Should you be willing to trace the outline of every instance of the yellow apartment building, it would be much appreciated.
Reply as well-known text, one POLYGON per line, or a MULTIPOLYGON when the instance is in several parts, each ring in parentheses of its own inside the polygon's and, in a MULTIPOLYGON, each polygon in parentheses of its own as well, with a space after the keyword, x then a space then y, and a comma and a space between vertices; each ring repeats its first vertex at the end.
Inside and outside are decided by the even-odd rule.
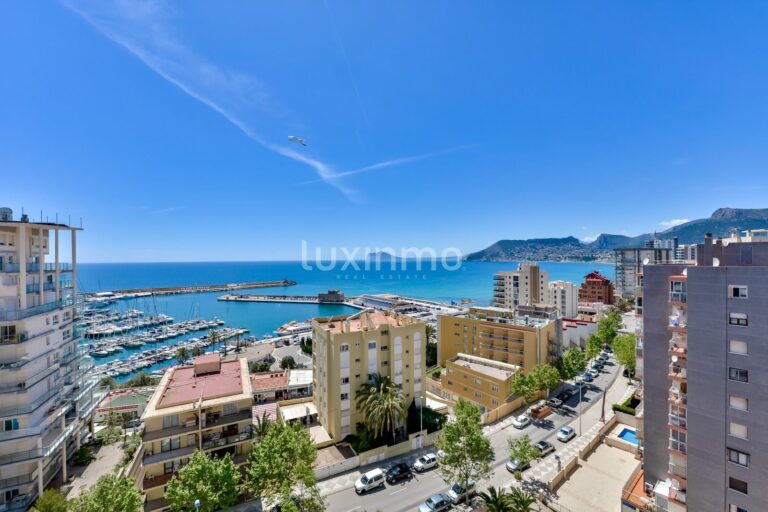
POLYGON ((365 310, 353 315, 313 319, 313 384, 314 402, 320 422, 333 440, 340 441, 350 434, 355 434, 357 424, 363 421, 362 415, 357 411, 355 397, 362 384, 367 383, 371 375, 378 373, 390 377, 393 382, 402 387, 406 405, 410 406, 414 399, 425 395, 424 378, 426 359, 426 329, 424 323, 412 317, 379 311, 365 310))
POLYGON ((463 398, 470 401, 479 407, 482 413, 502 407, 512 393, 511 385, 514 376, 520 367, 512 364, 494 361, 488 359, 460 353, 450 359, 446 363, 446 371, 442 381, 442 388, 451 394, 453 399, 463 398))
POLYGON ((237 464, 245 463, 252 446, 252 410, 253 396, 246 358, 222 362, 218 354, 208 354, 195 359, 193 365, 174 368, 166 372, 142 415, 144 426, 142 442, 129 472, 146 498, 144 510, 148 512, 170 510, 164 496, 166 485, 176 472, 187 462, 196 449, 214 456, 229 454, 237 464))
POLYGON ((476 356, 521 367, 523 371, 530 371, 536 364, 550 363, 557 341, 557 321, 552 319, 524 317, 517 316, 513 310, 494 307, 473 307, 465 316, 440 316, 439 328, 438 362, 443 367, 447 366, 447 361, 461 354, 476 356))

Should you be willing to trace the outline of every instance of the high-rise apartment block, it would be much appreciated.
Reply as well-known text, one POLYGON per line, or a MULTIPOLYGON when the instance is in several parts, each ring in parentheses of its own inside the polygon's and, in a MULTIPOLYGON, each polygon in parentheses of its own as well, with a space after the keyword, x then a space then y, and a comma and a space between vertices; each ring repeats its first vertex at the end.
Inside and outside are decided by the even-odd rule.
POLYGON ((584 281, 578 291, 578 301, 586 303, 601 303, 611 305, 614 301, 614 287, 612 282, 598 272, 594 271, 586 275, 584 281))
POLYGON ((93 411, 105 392, 97 387, 98 379, 88 376, 93 363, 78 342, 79 334, 76 309, 76 235, 80 228, 45 222, 31 222, 26 215, 14 221, 11 209, 1 208, 0 213, 0 510, 25 510, 57 474, 65 481, 68 474, 68 461, 92 428, 93 411), (71 262, 64 262, 64 243, 68 246, 71 262))
POLYGON ((636 348, 642 373, 644 405, 643 446, 645 499, 652 500, 655 511, 748 512, 768 510, 768 488, 765 484, 768 473, 768 437, 765 432, 768 416, 766 401, 768 393, 768 281, 768 230, 753 230, 743 235, 715 241, 709 236, 696 249, 696 264, 647 264, 642 271, 642 331, 636 348))
POLYGON ((549 282, 547 273, 541 271, 537 264, 529 263, 521 263, 516 271, 505 271, 496 273, 494 277, 494 291, 492 305, 499 308, 514 309, 520 305, 529 306, 536 304, 549 304, 549 282))
POLYGON ((579 289, 573 282, 558 280, 549 283, 549 301, 556 309, 559 317, 564 318, 575 318, 578 314, 579 289))
POLYGON ((339 441, 356 432, 356 425, 363 422, 362 414, 358 411, 355 398, 358 390, 376 374, 387 376, 397 385, 401 386, 408 407, 416 397, 425 397, 424 373, 426 366, 426 325, 413 317, 380 311, 365 310, 353 315, 313 319, 313 395, 320 422, 333 440, 339 441))

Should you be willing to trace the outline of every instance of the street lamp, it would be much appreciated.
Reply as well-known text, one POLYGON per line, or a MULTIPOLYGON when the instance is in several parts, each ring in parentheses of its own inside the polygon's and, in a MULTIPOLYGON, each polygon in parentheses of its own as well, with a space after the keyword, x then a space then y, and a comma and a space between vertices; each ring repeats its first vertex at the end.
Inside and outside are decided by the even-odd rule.
POLYGON ((194 504, 195 510, 199 510, 201 505, 201 503, 199 499, 196 499, 194 502, 194 504))
POLYGON ((579 434, 581 437, 582 433, 582 392, 584 384, 583 379, 579 379, 577 382, 579 389, 579 434))

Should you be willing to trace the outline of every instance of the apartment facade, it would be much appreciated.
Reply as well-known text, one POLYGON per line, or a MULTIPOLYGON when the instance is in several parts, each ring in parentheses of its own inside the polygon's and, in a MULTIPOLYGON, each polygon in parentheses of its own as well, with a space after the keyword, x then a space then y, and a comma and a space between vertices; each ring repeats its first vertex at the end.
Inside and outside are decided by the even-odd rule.
POLYGON ((648 265, 643 272, 642 336, 638 342, 638 351, 643 363, 643 390, 645 406, 643 432, 643 448, 645 489, 659 509, 674 512, 683 510, 745 512, 768 510, 768 488, 764 485, 768 474, 768 439, 764 428, 768 419, 765 404, 768 393, 768 373, 764 364, 768 357, 768 243, 756 236, 746 242, 736 238, 714 242, 710 236, 696 249, 697 265, 648 265))
POLYGON ((549 300, 551 304, 555 306, 559 317, 572 318, 578 316, 579 288, 573 283, 568 281, 558 280, 549 283, 549 300))
POLYGON ((494 289, 492 305, 499 308, 514 309, 520 305, 530 306, 534 304, 549 303, 549 282, 547 273, 541 271, 538 265, 533 263, 520 263, 516 271, 505 271, 496 273, 494 277, 494 289))
POLYGON ((439 327, 438 362, 442 366, 460 353, 480 357, 521 367, 528 372, 537 364, 551 362, 551 354, 555 351, 558 338, 557 320, 543 318, 519 317, 514 310, 492 307, 474 307, 464 316, 441 316, 439 327))
POLYGON ((214 456, 222 457, 229 454, 237 465, 245 463, 252 447, 252 414, 253 394, 246 359, 223 361, 217 353, 197 357, 192 365, 177 367, 167 370, 145 409, 143 416, 144 428, 141 447, 133 459, 129 473, 146 497, 144 510, 148 512, 170 510, 164 495, 167 484, 197 449, 214 456))
POLYGON ((463 398, 477 405, 482 414, 500 407, 504 405, 512 394, 511 384, 514 376, 521 367, 514 365, 460 353, 446 361, 446 371, 441 380, 441 387, 454 397, 463 398))
POLYGON ((675 261, 675 248, 671 247, 646 247, 644 248, 619 248, 614 250, 614 258, 616 281, 616 292, 623 298, 628 298, 635 297, 640 287, 640 275, 644 265, 652 265, 667 264, 675 261))
POLYGON ((30 222, 26 215, 15 221, 11 209, 0 208, 0 510, 26 510, 57 475, 66 480, 68 473, 68 461, 92 428, 94 409, 106 392, 98 387, 98 379, 88 373, 94 364, 78 341, 80 336, 76 310, 76 236, 79 228, 59 224, 30 222), (70 263, 65 262, 64 244, 68 245, 70 263))
POLYGON ((416 397, 424 398, 425 394, 424 376, 426 361, 426 328, 424 323, 412 317, 380 311, 365 310, 353 315, 313 319, 313 400, 320 422, 333 440, 339 441, 356 432, 356 425, 363 422, 363 418, 356 405, 356 392, 376 373, 389 377, 396 384, 401 386, 408 407, 416 397))
POLYGON ((578 301, 586 303, 601 303, 611 305, 614 303, 614 287, 612 282, 607 278, 598 272, 594 271, 586 275, 584 281, 578 291, 578 301))

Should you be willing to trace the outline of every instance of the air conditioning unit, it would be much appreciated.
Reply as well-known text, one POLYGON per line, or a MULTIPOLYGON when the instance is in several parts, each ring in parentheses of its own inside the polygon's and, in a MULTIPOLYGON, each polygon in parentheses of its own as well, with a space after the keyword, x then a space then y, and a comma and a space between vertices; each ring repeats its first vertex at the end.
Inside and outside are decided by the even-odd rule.
POLYGON ((651 496, 653 495, 654 487, 652 483, 650 483, 646 482, 644 485, 644 490, 647 495, 651 496))

